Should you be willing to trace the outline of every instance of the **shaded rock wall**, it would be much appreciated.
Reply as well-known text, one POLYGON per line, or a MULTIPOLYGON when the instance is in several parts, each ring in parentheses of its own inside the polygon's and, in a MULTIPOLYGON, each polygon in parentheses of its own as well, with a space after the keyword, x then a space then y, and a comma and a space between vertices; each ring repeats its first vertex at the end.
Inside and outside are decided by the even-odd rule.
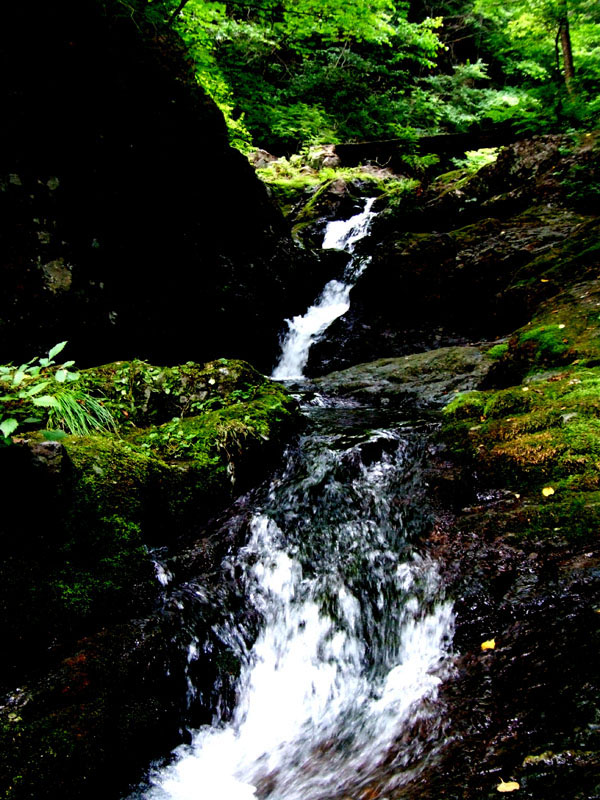
POLYGON ((0 273, 3 287, 0 302, 0 360, 30 357, 64 338, 72 342, 71 356, 88 363, 138 356, 161 362, 227 356, 246 357, 269 366, 277 346, 276 333, 292 291, 302 295, 307 282, 306 270, 298 280, 299 257, 292 247, 282 219, 243 156, 229 147, 221 113, 194 81, 181 44, 175 33, 143 24, 122 3, 85 0, 48 4, 35 0, 30 4, 13 3, 5 10, 0 39, 0 80, 4 102, 0 146, 0 273))

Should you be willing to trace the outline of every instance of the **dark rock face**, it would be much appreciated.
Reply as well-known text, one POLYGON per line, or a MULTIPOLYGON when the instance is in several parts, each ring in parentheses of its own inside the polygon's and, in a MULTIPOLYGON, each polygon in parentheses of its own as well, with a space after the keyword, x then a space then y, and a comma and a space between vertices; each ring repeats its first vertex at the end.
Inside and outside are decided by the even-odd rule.
POLYGON ((482 495, 449 522, 441 523, 434 534, 434 552, 443 564, 450 592, 456 596, 457 627, 455 641, 458 652, 455 677, 443 687, 440 698, 448 709, 453 735, 448 739, 435 770, 426 770, 405 795, 415 800, 443 796, 453 800, 495 798, 500 781, 518 781, 520 797, 537 800, 552 796, 585 800, 597 797, 600 738, 598 732, 598 692, 600 688, 597 605, 600 588, 598 544, 588 541, 585 547, 548 540, 515 541, 502 526, 502 515, 518 512, 518 500, 504 492, 482 495), (482 642, 495 639, 494 650, 481 650, 482 642))
POLYGON ((598 269, 598 206, 591 194, 584 202, 585 188, 582 174, 593 176, 598 168, 598 148, 593 137, 576 146, 564 137, 547 137, 517 144, 503 151, 497 162, 468 179, 441 181, 431 187, 416 210, 389 209, 374 221, 369 242, 361 243, 374 254, 372 262, 351 290, 351 310, 331 326, 324 341, 312 348, 308 371, 318 374, 383 357, 396 357, 410 352, 502 336, 524 323, 542 300, 557 294, 566 281, 591 275, 598 269))
POLYGON ((309 254, 296 254, 282 219, 243 156, 229 147, 221 113, 193 80, 176 34, 132 20, 125 4, 69 1, 51 6, 36 0, 32 5, 9 4, 0 35, 4 123, 0 132, 1 298, 1 360, 28 358, 59 340, 70 339, 80 362, 96 363, 135 355, 161 361, 203 360, 218 355, 247 357, 269 366, 277 346, 275 333, 293 295, 311 298, 310 274, 315 265, 309 254))

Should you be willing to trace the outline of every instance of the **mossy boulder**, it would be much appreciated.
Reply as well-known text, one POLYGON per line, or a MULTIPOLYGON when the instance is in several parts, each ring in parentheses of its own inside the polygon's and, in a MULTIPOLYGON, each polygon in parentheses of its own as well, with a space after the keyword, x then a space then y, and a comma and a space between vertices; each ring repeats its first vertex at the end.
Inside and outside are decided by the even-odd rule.
MULTIPOLYGON (((286 391, 243 362, 221 359, 204 365, 191 363, 174 367, 159 367, 141 362, 118 362, 83 371, 82 386, 99 399, 114 416, 117 431, 80 436, 30 431, 0 450, 6 496, 16 499, 6 507, 0 537, 4 557, 0 583, 0 634, 5 648, 0 677, 8 698, 0 708, 0 798, 79 796, 86 792, 87 780, 128 754, 128 761, 115 776, 115 785, 149 753, 167 749, 175 742, 184 711, 186 655, 189 631, 171 625, 171 613, 159 604, 163 587, 157 579, 152 548, 175 555, 206 520, 239 493, 259 481, 281 453, 284 441, 300 425, 297 404, 286 391), (17 502, 25 485, 32 501, 26 504, 17 502)), ((207 572, 215 569, 228 543, 213 543, 203 563, 207 572)), ((208 655, 204 662, 207 699, 218 674, 208 655)), ((98 778, 105 789, 111 785, 110 776, 98 778)))
POLYGON ((509 489, 520 502, 506 514, 514 536, 581 537, 595 539, 600 521, 600 354, 600 291, 597 281, 571 286, 558 297, 545 303, 531 322, 514 333, 486 378, 487 389, 460 394, 445 409, 442 436, 456 458, 479 476, 486 485, 509 489), (512 378, 515 385, 504 386, 512 378))
POLYGON ((262 475, 281 449, 281 444, 297 423, 296 404, 285 391, 244 363, 221 360, 204 365, 189 364, 164 369, 139 362, 119 362, 86 371, 83 381, 88 391, 95 392, 116 419, 120 432, 64 437, 57 441, 45 441, 42 433, 35 433, 0 452, 10 474, 7 489, 17 491, 25 482, 40 501, 40 512, 29 511, 26 537, 21 534, 18 519, 20 508, 8 513, 12 523, 3 526, 2 543, 5 556, 5 576, 2 581, 3 637, 12 655, 3 663, 3 670, 28 661, 52 639, 78 635, 87 627, 123 616, 122 608, 143 610, 156 594, 153 566, 146 546, 173 544, 175 529, 182 535, 200 518, 205 518, 262 475))

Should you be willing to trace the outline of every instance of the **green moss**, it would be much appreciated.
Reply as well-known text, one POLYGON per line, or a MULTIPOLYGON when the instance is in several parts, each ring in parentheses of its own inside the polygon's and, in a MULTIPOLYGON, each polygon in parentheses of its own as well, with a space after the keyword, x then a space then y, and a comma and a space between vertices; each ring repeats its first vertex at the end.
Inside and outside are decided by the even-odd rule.
POLYGON ((82 378, 86 389, 100 396, 117 421, 122 431, 126 432, 136 427, 145 427, 166 422, 175 416, 187 416, 229 403, 233 400, 248 399, 268 385, 269 381, 246 362, 236 360, 220 359, 203 365, 192 362, 174 367, 164 367, 154 366, 138 360, 113 363, 83 371, 82 378))
POLYGON ((432 184, 431 188, 436 194, 440 198, 452 192, 459 191, 470 181, 473 176, 473 172, 467 169, 463 168, 461 169, 456 169, 438 176, 432 184))
POLYGON ((569 340, 565 334, 564 324, 550 324, 537 327, 521 332, 518 337, 517 348, 527 348, 531 354, 530 359, 533 363, 554 364, 563 363, 570 352, 569 340))
POLYGON ((460 420, 478 418, 483 414, 484 408, 484 398, 481 392, 474 391, 459 394, 445 407, 444 412, 447 417, 456 420, 460 420))
POLYGON ((285 216, 301 208, 296 217, 297 223, 312 223, 319 214, 319 207, 334 182, 341 181, 350 184, 359 181, 363 188, 357 194, 385 195, 392 204, 397 203, 400 198, 413 193, 420 184, 420 181, 362 167, 326 167, 319 170, 313 169, 300 159, 294 162, 281 159, 257 171, 257 175, 266 183, 285 216), (369 191, 364 191, 365 185, 370 186, 369 191))
POLYGON ((483 403, 483 416, 490 418, 497 418, 511 414, 521 414, 530 410, 532 403, 531 395, 529 393, 529 387, 525 387, 517 386, 503 391, 487 394, 483 403))
POLYGON ((541 373, 524 385, 501 390, 472 393, 454 400, 446 409, 442 435, 458 459, 470 464, 490 483, 507 487, 522 496, 527 504, 527 515, 518 517, 517 533, 523 536, 547 534, 553 535, 554 528, 564 529, 565 536, 592 536, 597 529, 600 482, 600 369, 575 366, 560 372, 541 373), (542 490, 549 488, 554 492, 545 496, 542 490))
POLYGON ((158 591, 148 545, 168 545, 175 536, 182 536, 232 498, 235 491, 256 481, 280 451, 283 440, 299 421, 295 401, 280 387, 243 362, 222 359, 206 365, 189 364, 171 368, 153 367, 142 362, 119 362, 87 371, 87 380, 119 414, 121 433, 63 437, 58 445, 49 446, 41 432, 24 444, 17 463, 29 470, 28 459, 50 459, 56 471, 51 478, 41 469, 34 473, 45 482, 33 494, 45 493, 40 505, 41 515, 28 520, 28 536, 23 539, 10 533, 3 538, 4 566, 0 591, 4 614, 3 639, 13 652, 24 659, 33 642, 43 650, 51 639, 78 636, 82 630, 133 614, 141 614, 158 591), (158 420, 159 424, 141 428, 133 424, 158 420))
POLYGON ((501 343, 494 346, 487 351, 487 355, 493 359, 501 359, 507 354, 509 347, 508 343, 501 343))

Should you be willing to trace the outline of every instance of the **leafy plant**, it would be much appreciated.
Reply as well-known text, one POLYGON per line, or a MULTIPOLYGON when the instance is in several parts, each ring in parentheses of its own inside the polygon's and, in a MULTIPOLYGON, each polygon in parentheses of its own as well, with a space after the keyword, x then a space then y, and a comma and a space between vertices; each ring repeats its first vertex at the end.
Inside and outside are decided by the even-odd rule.
POLYGON ((453 159, 454 165, 459 168, 467 169, 470 173, 474 173, 484 166, 493 163, 497 160, 498 148, 482 148, 478 150, 466 151, 464 159, 453 159))
POLYGON ((79 380, 79 373, 72 370, 73 360, 56 365, 55 358, 68 343, 64 341, 51 348, 46 357, 36 357, 18 367, 12 364, 0 365, 0 391, 4 392, 0 397, 0 431, 3 445, 9 443, 9 438, 22 425, 40 425, 45 420, 50 427, 58 428, 77 435, 84 435, 94 431, 115 430, 115 423, 110 413, 99 400, 73 385, 79 380))

